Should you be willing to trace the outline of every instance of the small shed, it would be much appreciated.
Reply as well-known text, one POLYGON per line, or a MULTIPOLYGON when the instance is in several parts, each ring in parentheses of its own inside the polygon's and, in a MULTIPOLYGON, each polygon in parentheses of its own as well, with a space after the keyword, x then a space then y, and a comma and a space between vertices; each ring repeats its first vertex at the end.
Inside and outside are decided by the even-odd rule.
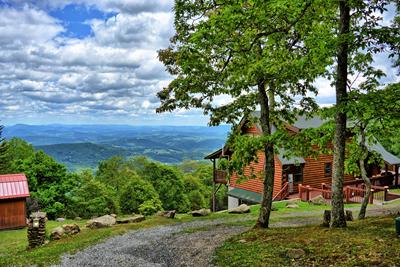
POLYGON ((0 175, 0 230, 5 229, 11 229, 22 228, 26 226, 26 198, 30 196, 27 179, 25 174, 7 174, 5 175, 0 175))

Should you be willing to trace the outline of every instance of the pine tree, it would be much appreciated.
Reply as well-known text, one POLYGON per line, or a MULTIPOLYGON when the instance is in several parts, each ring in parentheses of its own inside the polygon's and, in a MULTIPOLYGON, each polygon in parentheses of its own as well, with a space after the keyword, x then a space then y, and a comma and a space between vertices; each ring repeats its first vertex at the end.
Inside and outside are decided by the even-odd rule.
POLYGON ((0 125, 0 173, 5 173, 8 171, 9 167, 9 161, 8 148, 8 144, 6 140, 2 137, 2 132, 4 128, 4 126, 0 125))

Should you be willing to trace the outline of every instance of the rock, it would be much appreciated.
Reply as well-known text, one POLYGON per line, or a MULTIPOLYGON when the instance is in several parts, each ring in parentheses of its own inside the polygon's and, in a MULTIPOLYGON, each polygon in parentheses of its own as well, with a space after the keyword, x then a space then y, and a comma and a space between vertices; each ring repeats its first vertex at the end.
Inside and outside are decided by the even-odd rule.
POLYGON ((250 207, 245 204, 242 204, 239 206, 228 210, 228 213, 237 214, 249 213, 250 211, 250 207))
POLYGON ((300 207, 296 204, 289 204, 285 207, 288 208, 292 208, 293 209, 298 208, 300 207))
POLYGON ((211 212, 211 210, 209 209, 199 209, 201 210, 196 210, 191 212, 192 216, 195 217, 206 216, 210 214, 211 212))
POLYGON ((80 217, 75 217, 74 220, 79 221, 83 219, 80 217))
POLYGON ((169 218, 173 219, 175 217, 176 213, 176 211, 175 210, 171 210, 169 211, 161 211, 157 212, 157 215, 160 216, 169 218))
POLYGON ((64 229, 62 229, 64 228, 60 226, 58 227, 57 227, 51 230, 50 238, 53 240, 58 240, 62 238, 62 237, 65 233, 64 229))
POLYGON ((118 216, 115 214, 111 214, 109 215, 115 218, 118 216))
POLYGON ((145 216, 141 215, 136 215, 131 217, 120 219, 119 219, 116 221, 118 225, 119 224, 134 223, 143 221, 144 219, 145 221, 145 216))
POLYGON ((325 199, 324 199, 322 195, 319 195, 315 197, 310 199, 309 201, 311 204, 318 205, 323 205, 327 203, 325 199))
POLYGON ((65 224, 67 225, 63 225, 62 227, 65 233, 65 234, 70 235, 74 235, 80 232, 80 228, 79 225, 75 224, 65 224))
POLYGON ((286 252, 287 256, 290 258, 294 259, 298 259, 305 255, 305 251, 304 250, 299 248, 300 249, 288 249, 286 252))
POLYGON ((56 221, 59 222, 64 222, 65 220, 65 218, 57 218, 56 221))
POLYGON ((113 217, 109 215, 105 215, 103 216, 89 220, 86 224, 86 227, 93 229, 98 228, 109 227, 116 224, 116 219, 113 217))
POLYGON ((247 241, 245 239, 241 239, 237 242, 242 243, 247 243, 247 241))

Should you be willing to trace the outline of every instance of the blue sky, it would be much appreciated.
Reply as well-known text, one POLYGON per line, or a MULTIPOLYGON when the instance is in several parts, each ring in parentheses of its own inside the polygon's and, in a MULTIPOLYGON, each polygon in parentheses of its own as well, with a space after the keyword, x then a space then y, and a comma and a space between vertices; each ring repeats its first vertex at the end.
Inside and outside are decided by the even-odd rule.
MULTIPOLYGON (((198 110, 179 110, 170 114, 155 114, 155 108, 160 104, 155 94, 170 82, 171 78, 157 59, 157 50, 167 47, 169 39, 174 33, 173 25, 172 0, 12 0, 0 0, 0 119, 2 124, 10 125, 18 123, 37 124, 62 123, 74 124, 79 123, 153 125, 206 125, 208 119, 198 110)), ((318 101, 322 106, 334 103, 334 91, 328 81, 320 79, 316 83, 319 89, 318 101)), ((376 62, 388 75, 387 81, 394 81, 398 78, 394 70, 390 68, 390 61, 385 57, 379 57, 376 62)), ((230 100, 225 97, 218 97, 215 102, 222 105, 230 100)))

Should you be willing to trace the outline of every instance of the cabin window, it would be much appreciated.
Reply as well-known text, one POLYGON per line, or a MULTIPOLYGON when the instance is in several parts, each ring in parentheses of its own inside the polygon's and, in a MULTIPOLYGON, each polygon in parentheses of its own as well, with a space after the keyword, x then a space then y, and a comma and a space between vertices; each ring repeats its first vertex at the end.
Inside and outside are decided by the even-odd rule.
POLYGON ((325 164, 325 177, 329 177, 332 176, 332 163, 330 162, 326 163, 325 164))
POLYGON ((303 180, 303 173, 302 166, 295 166, 294 171, 294 183, 301 183, 303 180))

